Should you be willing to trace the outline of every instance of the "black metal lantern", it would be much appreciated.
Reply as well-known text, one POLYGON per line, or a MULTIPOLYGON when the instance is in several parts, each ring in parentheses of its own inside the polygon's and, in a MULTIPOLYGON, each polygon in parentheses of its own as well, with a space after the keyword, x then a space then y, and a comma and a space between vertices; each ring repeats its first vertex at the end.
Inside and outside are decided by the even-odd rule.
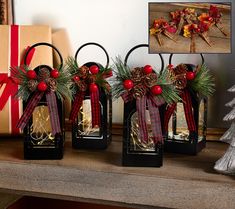
MULTIPOLYGON (((33 70, 36 74, 39 82, 41 81, 47 84, 49 88, 44 92, 39 92, 41 91, 31 93, 28 99, 23 105, 24 109, 24 113, 31 110, 30 109, 33 102, 37 106, 33 108, 31 117, 30 118, 24 129, 25 138, 24 139, 24 159, 59 159, 63 158, 63 154, 64 140, 65 133, 63 129, 64 125, 64 115, 63 104, 62 100, 58 98, 57 94, 49 86, 54 84, 54 79, 50 76, 53 69, 47 65, 40 65, 33 70), (36 104, 37 95, 43 94, 36 104), (55 134, 53 134, 53 129, 57 130, 55 134)), ((29 48, 26 54, 24 59, 24 63, 26 63, 27 57, 32 49, 39 46, 48 46, 54 49, 58 53, 60 60, 61 64, 58 71, 62 68, 63 64, 63 60, 61 55, 57 48, 50 44, 46 43, 37 43, 29 48)), ((32 84, 29 88, 35 88, 32 84)))
MULTIPOLYGON (((180 85, 179 90, 182 101, 171 105, 166 107, 163 111, 163 122, 164 150, 167 152, 171 152, 184 154, 195 155, 199 152, 206 147, 206 138, 207 116, 207 97, 201 96, 199 92, 194 91, 192 88, 188 87, 187 82, 194 78, 197 68, 195 65, 189 64, 182 64, 171 69, 178 72, 174 74, 178 79, 176 85, 180 85)), ((169 58, 169 63, 171 66, 173 53, 169 58)), ((201 53, 202 65, 204 64, 204 58, 201 53)))
MULTIPOLYGON (((161 143, 155 143, 152 136, 153 132, 152 127, 151 129, 150 111, 147 105, 145 111, 146 115, 145 122, 147 123, 148 131, 148 138, 145 142, 141 139, 140 128, 138 124, 138 117, 139 117, 137 109, 136 100, 138 99, 133 99, 130 101, 124 103, 123 134, 123 138, 122 161, 122 166, 135 166, 154 167, 158 167, 162 166, 163 146, 161 143)), ((148 47, 148 44, 141 44, 132 48, 127 54, 125 58, 124 65, 126 66, 129 55, 136 49, 142 47, 148 47)), ((164 67, 164 62, 161 54, 159 54, 161 61, 161 69, 165 68, 164 67)))
MULTIPOLYGON (((112 137, 111 133, 112 125, 112 97, 110 93, 105 92, 105 90, 99 86, 98 93, 99 95, 97 99, 97 104, 95 108, 92 102, 92 98, 90 90, 89 85, 91 86, 89 79, 85 81, 85 78, 84 81, 88 87, 84 92, 84 96, 81 107, 78 111, 76 118, 73 122, 72 127, 72 144, 73 148, 98 149, 104 149, 108 146, 111 141, 112 137), (94 116, 98 118, 98 125, 93 127, 93 120, 94 116)), ((81 46, 77 51, 75 55, 75 62, 76 62, 78 54, 83 47, 90 45, 94 45, 100 47, 105 53, 107 61, 106 66, 104 67, 100 64, 96 62, 89 62, 82 65, 90 69, 95 66, 99 69, 103 68, 108 68, 109 62, 109 57, 107 52, 104 47, 97 43, 90 42, 81 46)), ((72 107, 72 112, 75 107, 75 103, 73 100, 72 107)), ((80 92, 77 92, 79 97, 80 92)))

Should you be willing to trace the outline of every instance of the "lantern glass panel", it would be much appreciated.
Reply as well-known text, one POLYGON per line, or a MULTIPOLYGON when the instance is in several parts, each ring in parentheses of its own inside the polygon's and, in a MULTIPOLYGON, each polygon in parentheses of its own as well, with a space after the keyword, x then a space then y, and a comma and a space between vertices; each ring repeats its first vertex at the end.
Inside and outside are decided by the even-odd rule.
POLYGON ((199 116, 198 131, 198 141, 204 140, 203 139, 205 136, 205 120, 204 122, 205 115, 205 111, 206 105, 204 100, 201 100, 199 107, 199 116))
POLYGON ((36 107, 33 113, 32 122, 31 126, 30 127, 30 131, 31 143, 34 145, 42 145, 53 146, 55 141, 54 142, 55 137, 52 135, 51 124, 48 106, 45 105, 45 104, 36 107))
POLYGON ((170 132, 169 133, 169 137, 170 137, 176 140, 188 140, 189 132, 186 121, 185 116, 184 110, 183 103, 177 103, 176 110, 175 112, 171 118, 169 124, 169 128, 170 132))
MULTIPOLYGON (((92 117, 91 104, 91 100, 89 99, 85 99, 84 101, 83 99, 83 104, 78 115, 78 135, 87 137, 91 136, 92 137, 100 137, 101 135, 101 131, 99 127, 93 127, 92 129, 92 117)), ((100 102, 101 111, 101 115, 103 115, 103 108, 101 103, 100 102)))
POLYGON ((151 124, 150 119, 149 112, 150 111, 146 110, 146 120, 148 131, 148 140, 145 142, 144 143, 141 139, 139 130, 140 130, 138 122, 138 115, 136 111, 131 117, 131 124, 130 141, 129 150, 132 151, 155 151, 155 146, 152 135, 151 124))

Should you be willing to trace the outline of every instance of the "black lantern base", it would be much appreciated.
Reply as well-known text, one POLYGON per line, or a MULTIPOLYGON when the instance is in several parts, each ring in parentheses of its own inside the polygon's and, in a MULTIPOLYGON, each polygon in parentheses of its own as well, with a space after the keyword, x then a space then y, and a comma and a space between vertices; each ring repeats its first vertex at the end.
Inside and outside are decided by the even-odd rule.
POLYGON ((26 137, 24 141, 24 159, 31 160, 52 160, 61 159, 63 158, 64 146, 64 140, 63 136, 59 135, 60 136, 56 136, 54 145, 33 145, 30 137, 26 137))
POLYGON ((75 149, 101 149, 99 150, 105 149, 107 148, 111 141, 111 136, 107 136, 107 138, 102 137, 102 139, 99 139, 95 138, 91 139, 79 137, 73 137, 72 140, 72 147, 75 149))
POLYGON ((127 153, 123 152, 122 160, 122 164, 123 166, 140 167, 161 167, 163 164, 163 147, 161 146, 155 149, 157 150, 154 152, 139 152, 133 153, 135 152, 129 153, 127 153))
POLYGON ((170 138, 164 140, 164 151, 167 152, 182 154, 193 155, 197 155, 200 151, 206 147, 206 139, 204 138, 201 140, 199 142, 197 137, 191 137, 189 141, 172 139, 170 138))

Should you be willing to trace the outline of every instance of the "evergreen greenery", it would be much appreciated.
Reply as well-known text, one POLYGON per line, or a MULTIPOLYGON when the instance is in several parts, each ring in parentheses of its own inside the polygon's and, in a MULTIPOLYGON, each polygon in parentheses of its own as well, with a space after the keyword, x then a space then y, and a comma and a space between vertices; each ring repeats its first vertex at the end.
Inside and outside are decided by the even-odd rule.
POLYGON ((199 65, 196 72, 196 76, 193 80, 189 81, 188 80, 188 84, 189 88, 190 88, 196 92, 197 92, 203 96, 210 96, 214 93, 215 89, 214 79, 205 63, 200 66, 199 65))
MULTIPOLYGON (((170 77, 170 75, 168 69, 165 69, 161 74, 157 74, 157 79, 156 83, 153 84, 161 86, 162 90, 162 94, 161 95, 157 95, 156 97, 163 98, 167 104, 170 104, 179 101, 180 99, 178 90, 174 87, 173 82, 170 77)), ((117 99, 118 98, 124 93, 127 91, 123 86, 123 81, 129 79, 131 79, 131 70, 128 66, 124 65, 124 64, 120 57, 117 57, 115 61, 114 62, 114 70, 113 70, 116 76, 115 79, 114 84, 112 88, 113 97, 117 99)))

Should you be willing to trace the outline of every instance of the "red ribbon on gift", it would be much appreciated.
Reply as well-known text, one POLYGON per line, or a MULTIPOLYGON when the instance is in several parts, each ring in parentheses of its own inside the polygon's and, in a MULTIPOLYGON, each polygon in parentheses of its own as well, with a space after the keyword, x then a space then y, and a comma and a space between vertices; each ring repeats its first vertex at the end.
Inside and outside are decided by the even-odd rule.
MULTIPOLYGON (((183 103, 184 111, 187 124, 189 132, 190 131, 196 131, 196 126, 193 113, 192 106, 192 102, 189 90, 187 88, 182 91, 181 96, 183 103)), ((167 107, 164 118, 164 131, 167 132, 168 132, 168 127, 169 121, 172 115, 176 109, 176 107, 177 103, 174 103, 167 107)))
MULTIPOLYGON (((146 109, 148 108, 150 116, 151 125, 151 129, 153 134, 153 140, 155 144, 159 143, 163 143, 163 139, 162 135, 161 124, 160 116, 158 107, 165 103, 165 101, 164 100, 157 97, 153 97, 150 93, 150 95, 145 95, 136 99, 136 108, 138 116, 138 121, 140 136, 141 140, 144 142, 148 141, 149 137, 148 134, 148 130, 146 120, 146 109)), ((125 103, 130 102, 133 98, 128 94, 130 93, 126 92, 121 95, 125 103)))
MULTIPOLYGON (((15 94, 16 94, 18 90, 18 86, 16 82, 11 78, 11 73, 9 77, 8 73, 0 73, 0 88, 5 84, 6 84, 2 94, 0 98, 0 111, 2 111, 6 104, 9 99, 11 98, 10 108, 11 114, 11 128, 12 134, 19 134, 19 130, 16 126, 19 119, 19 100, 15 98, 15 94)), ((19 26, 17 25, 12 25, 11 28, 10 46, 11 50, 10 61, 10 66, 15 67, 13 66, 18 66, 19 50, 19 26)), ((35 50, 31 50, 28 57, 27 61, 27 65, 29 65, 32 59, 35 50)), ((23 64, 23 60, 22 59, 21 64, 23 64)))

